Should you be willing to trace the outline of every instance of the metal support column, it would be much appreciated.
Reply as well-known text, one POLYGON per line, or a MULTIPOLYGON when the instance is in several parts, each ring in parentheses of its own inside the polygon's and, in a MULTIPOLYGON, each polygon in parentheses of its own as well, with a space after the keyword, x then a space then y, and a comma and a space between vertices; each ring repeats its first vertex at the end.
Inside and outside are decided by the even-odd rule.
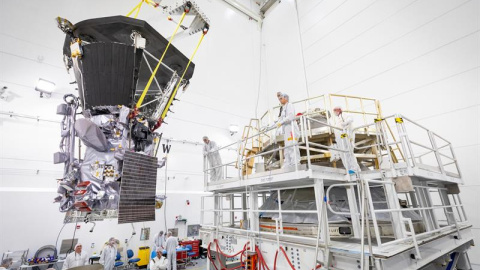
POLYGON ((243 213, 242 211, 243 220, 246 221, 248 220, 248 214, 246 210, 247 210, 247 198, 246 193, 242 193, 241 198, 242 203, 242 207, 243 213))
POLYGON ((235 200, 234 194, 230 194, 229 196, 230 200, 230 226, 234 227, 235 223, 235 213, 234 211, 235 207, 234 198, 235 200))
POLYGON ((328 219, 325 199, 325 193, 323 180, 319 179, 314 179, 314 188, 316 204, 317 209, 318 225, 318 230, 316 250, 315 257, 316 257, 315 264, 318 260, 319 241, 322 240, 324 245, 323 258, 323 264, 328 270, 330 265, 330 256, 329 243, 330 239, 329 230, 328 219))
POLYGON ((356 198, 356 192, 354 187, 352 186, 348 186, 350 187, 346 187, 347 199, 348 199, 349 207, 351 215, 351 219, 353 231, 354 238, 359 239, 362 237, 361 232, 360 217, 358 214, 360 211, 358 204, 358 200, 356 198))
MULTIPOLYGON (((251 211, 248 211, 249 217, 249 222, 248 222, 250 230, 256 232, 260 231, 259 220, 259 216, 257 211, 258 209, 258 192, 250 191, 249 192, 249 210, 251 211)), ((255 250, 255 238, 251 237, 253 238, 249 239, 250 243, 250 250, 255 250)))
MULTIPOLYGON (((403 217, 402 213, 397 211, 398 212, 393 212, 389 215, 391 215, 392 224, 394 231, 396 239, 404 238, 406 235, 406 231, 404 223, 402 222, 403 218, 403 217)), ((384 188, 388 206, 389 209, 400 209, 399 201, 394 185, 390 184, 386 184, 382 187, 384 188)))

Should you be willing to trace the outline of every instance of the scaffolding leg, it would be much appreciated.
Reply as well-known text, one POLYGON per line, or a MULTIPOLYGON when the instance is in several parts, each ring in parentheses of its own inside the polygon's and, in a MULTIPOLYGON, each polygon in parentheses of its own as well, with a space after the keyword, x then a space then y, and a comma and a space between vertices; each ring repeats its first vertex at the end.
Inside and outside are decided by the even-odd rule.
POLYGON ((458 260, 456 267, 456 269, 467 270, 472 270, 472 268, 467 251, 468 250, 465 250, 460 252, 458 260))

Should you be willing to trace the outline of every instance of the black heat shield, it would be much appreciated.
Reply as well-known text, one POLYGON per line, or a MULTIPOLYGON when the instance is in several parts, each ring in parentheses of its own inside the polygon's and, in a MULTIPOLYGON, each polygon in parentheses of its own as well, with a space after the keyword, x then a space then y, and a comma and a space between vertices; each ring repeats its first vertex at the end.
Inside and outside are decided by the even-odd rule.
MULTIPOLYGON (((159 59, 167 46, 168 41, 145 21, 122 16, 114 16, 112 17, 98 18, 81 21, 74 25, 73 36, 89 43, 83 46, 83 54, 79 65, 82 71, 84 85, 79 84, 79 94, 85 109, 90 109, 97 106, 120 105, 132 106, 134 99, 132 95, 135 90, 143 90, 149 80, 151 73, 142 55, 143 50, 137 50, 134 56, 133 42, 131 35, 133 31, 137 31, 146 41, 146 50, 159 59)), ((188 62, 188 58, 171 44, 162 62, 181 75, 188 62)), ((160 86, 164 88, 171 78, 172 72, 161 65, 155 76, 160 86)), ((70 56, 70 49, 71 37, 67 35, 63 50, 65 55, 70 56)), ((192 62, 184 78, 188 81, 193 75, 195 66, 192 62)), ((158 63, 149 56, 145 55, 153 70, 158 63)), ((158 92, 158 88, 154 80, 150 87, 151 93, 158 92)), ((77 83, 82 79, 77 77, 77 83)))

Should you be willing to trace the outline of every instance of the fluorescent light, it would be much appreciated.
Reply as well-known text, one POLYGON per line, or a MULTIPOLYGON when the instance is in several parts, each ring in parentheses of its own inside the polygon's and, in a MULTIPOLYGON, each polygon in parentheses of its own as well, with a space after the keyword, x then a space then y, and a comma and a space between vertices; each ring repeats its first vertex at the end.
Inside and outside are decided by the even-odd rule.
POLYGON ((231 132, 235 133, 239 131, 239 127, 236 125, 230 125, 229 128, 230 132, 231 132))
POLYGON ((55 83, 40 78, 37 83, 35 90, 40 92, 50 94, 54 91, 56 86, 55 83))

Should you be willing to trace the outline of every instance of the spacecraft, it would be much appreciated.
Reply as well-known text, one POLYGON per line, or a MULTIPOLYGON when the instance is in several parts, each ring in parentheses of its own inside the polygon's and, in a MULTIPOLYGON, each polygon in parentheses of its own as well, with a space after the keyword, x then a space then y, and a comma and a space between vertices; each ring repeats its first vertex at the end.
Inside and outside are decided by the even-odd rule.
POLYGON ((155 208, 161 207, 164 197, 155 195, 156 188, 157 170, 165 164, 165 159, 156 158, 162 134, 160 130, 179 92, 186 90, 194 73, 195 64, 191 61, 209 28, 209 21, 194 2, 186 1, 175 7, 162 7, 171 22, 173 16, 181 16, 175 31, 168 40, 146 22, 136 18, 143 2, 159 8, 155 2, 142 0, 129 15, 136 11, 135 17, 117 16, 89 19, 74 24, 63 18, 56 18, 58 26, 66 35, 63 49, 64 61, 67 70, 74 73, 79 95, 68 94, 64 96, 64 102, 57 107, 57 114, 62 116, 60 150, 54 154, 54 164, 64 164, 64 175, 59 181, 55 202, 59 202, 59 210, 66 213, 65 222, 96 221, 108 218, 118 218, 118 223, 129 223, 155 220, 155 208), (187 36, 202 33, 192 57, 186 56, 171 43, 180 28, 178 35, 187 36), (192 16, 191 24, 187 27, 182 24, 186 16, 192 16))

